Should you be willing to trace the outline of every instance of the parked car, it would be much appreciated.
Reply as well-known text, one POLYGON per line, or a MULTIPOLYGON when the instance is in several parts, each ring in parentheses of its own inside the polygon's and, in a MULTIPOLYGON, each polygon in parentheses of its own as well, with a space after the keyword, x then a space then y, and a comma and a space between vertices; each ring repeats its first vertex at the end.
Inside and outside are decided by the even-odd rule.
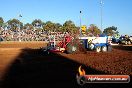
POLYGON ((129 37, 131 38, 129 38, 131 42, 132 45, 132 36, 129 37))
POLYGON ((127 35, 123 36, 122 35, 119 39, 119 43, 121 44, 125 44, 126 45, 131 44, 131 41, 129 36, 127 35))

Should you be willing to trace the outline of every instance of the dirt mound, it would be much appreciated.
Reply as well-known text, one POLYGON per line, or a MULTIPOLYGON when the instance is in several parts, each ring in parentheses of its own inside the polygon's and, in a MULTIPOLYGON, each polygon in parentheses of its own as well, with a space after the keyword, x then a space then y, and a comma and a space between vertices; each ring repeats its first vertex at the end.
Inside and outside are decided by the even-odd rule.
MULTIPOLYGON (((76 54, 77 53, 72 54, 60 53, 53 53, 48 55, 41 52, 39 48, 40 48, 41 44, 37 43, 32 43, 27 46, 27 43, 24 44, 24 43, 19 46, 21 44, 15 44, 11 46, 7 44, 6 45, 2 45, 2 48, 0 48, 0 76, 7 88, 15 87, 20 88, 37 88, 42 88, 39 86, 47 87, 51 86, 51 84, 55 86, 56 87, 64 87, 65 84, 65 88, 69 88, 78 87, 76 83, 76 75, 78 72, 78 68, 81 64, 82 65, 86 68, 83 69, 86 71, 86 74, 117 74, 128 75, 132 75, 132 54, 131 46, 119 46, 113 47, 112 52, 103 52, 97 53, 93 51, 88 51, 84 53, 81 52, 76 54), (25 48, 26 45, 27 48, 25 48), (11 48, 6 48, 9 47, 11 48)), ((89 84, 89 88, 112 88, 115 86, 110 86, 110 84, 104 85, 95 85, 89 84)), ((123 84, 117 87, 122 87, 122 85, 124 85, 124 88, 130 88, 126 84, 123 84)))

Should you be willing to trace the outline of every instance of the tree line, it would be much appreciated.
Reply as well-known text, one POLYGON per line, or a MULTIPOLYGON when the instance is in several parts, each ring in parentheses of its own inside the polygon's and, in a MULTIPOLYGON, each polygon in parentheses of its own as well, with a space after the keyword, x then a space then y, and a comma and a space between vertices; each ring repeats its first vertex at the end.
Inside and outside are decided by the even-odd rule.
MULTIPOLYGON (((0 19, 0 30, 1 28, 6 29, 8 29, 15 32, 15 31, 19 31, 24 29, 31 30, 43 31, 48 32, 67 32, 74 33, 78 33, 80 28, 79 26, 76 26, 74 22, 70 20, 64 22, 64 24, 56 23, 50 21, 44 22, 40 19, 36 19, 34 20, 30 23, 23 24, 20 20, 16 19, 11 19, 6 22, 4 22, 4 20, 1 16, 0 19)), ((111 35, 111 36, 115 34, 116 34, 120 33, 117 31, 117 27, 114 26, 105 28, 103 31, 98 28, 95 24, 90 24, 90 25, 88 28, 87 26, 86 33, 84 34, 88 35, 92 35, 96 36, 96 35, 104 33, 104 34, 111 35)))

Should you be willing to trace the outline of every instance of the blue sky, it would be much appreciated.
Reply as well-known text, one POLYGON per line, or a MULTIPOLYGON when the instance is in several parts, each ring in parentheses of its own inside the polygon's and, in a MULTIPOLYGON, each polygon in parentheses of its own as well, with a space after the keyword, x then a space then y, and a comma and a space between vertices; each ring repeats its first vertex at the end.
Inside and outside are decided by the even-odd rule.
MULTIPOLYGON (((82 13, 82 24, 89 26, 91 24, 95 24, 100 28, 101 21, 100 18, 101 17, 100 12, 100 0, 0 0, 0 17, 3 17, 5 21, 8 21, 9 19, 16 18, 21 20, 22 22, 27 23, 27 22, 30 23, 35 19, 40 19, 45 22, 48 21, 52 21, 54 22, 63 24, 66 20, 72 20, 78 27, 80 22, 79 16, 80 16, 79 10, 80 11, 81 9, 82 13), (21 18, 18 17, 18 14, 22 14, 23 17, 21 18)), ((132 0, 103 0, 104 4, 103 5, 103 16, 102 14, 103 20, 103 29, 107 27, 114 26, 118 27, 118 30, 120 34, 125 34, 132 35, 132 0)))

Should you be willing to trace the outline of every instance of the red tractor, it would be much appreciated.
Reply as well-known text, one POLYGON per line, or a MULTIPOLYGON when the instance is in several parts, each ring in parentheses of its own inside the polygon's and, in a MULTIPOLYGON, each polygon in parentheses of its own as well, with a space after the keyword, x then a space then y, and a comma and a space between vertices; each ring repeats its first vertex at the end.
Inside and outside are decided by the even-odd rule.
POLYGON ((43 48, 43 51, 47 52, 49 54, 51 52, 60 52, 73 53, 77 51, 78 49, 78 44, 74 42, 77 42, 74 38, 68 35, 65 35, 63 40, 59 42, 56 42, 55 39, 55 35, 54 37, 54 41, 51 41, 48 43, 46 48, 43 48))

